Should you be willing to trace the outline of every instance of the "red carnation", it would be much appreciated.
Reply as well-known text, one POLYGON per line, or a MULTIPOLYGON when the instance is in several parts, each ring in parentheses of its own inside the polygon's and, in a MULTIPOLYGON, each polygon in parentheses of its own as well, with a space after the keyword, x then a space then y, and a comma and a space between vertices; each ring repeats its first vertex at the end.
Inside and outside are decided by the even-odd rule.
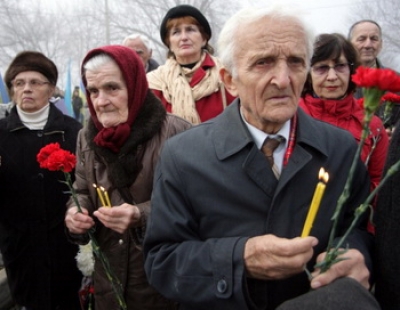
POLYGON ((65 150, 61 149, 59 143, 52 143, 47 145, 41 149, 37 156, 37 160, 39 163, 41 168, 47 169, 51 171, 62 171, 67 173, 71 172, 74 168, 76 164, 76 156, 70 152, 65 150))
POLYGON ((392 93, 389 92, 382 96, 381 101, 388 101, 394 103, 400 103, 400 95, 399 95, 392 93))
POLYGON ((390 69, 380 69, 364 67, 361 66, 356 69, 356 73, 352 75, 352 81, 360 87, 365 88, 377 88, 381 90, 395 92, 400 92, 400 76, 396 74, 396 72, 390 69))

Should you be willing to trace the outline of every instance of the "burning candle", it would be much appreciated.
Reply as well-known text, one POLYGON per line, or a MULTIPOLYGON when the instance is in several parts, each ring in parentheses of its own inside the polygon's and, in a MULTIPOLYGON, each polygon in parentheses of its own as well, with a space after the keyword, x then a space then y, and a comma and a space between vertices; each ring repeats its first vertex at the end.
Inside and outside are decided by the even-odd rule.
POLYGON ((106 202, 106 206, 110 207, 112 206, 111 203, 107 190, 106 191, 104 187, 101 187, 101 189, 104 194, 105 202, 106 202))
POLYGON ((325 172, 324 168, 321 168, 319 172, 319 181, 315 189, 312 201, 306 219, 301 236, 302 237, 303 237, 309 236, 311 230, 317 213, 319 209, 322 198, 323 197, 326 186, 326 184, 329 180, 329 176, 327 172, 325 172))
POLYGON ((96 184, 93 184, 93 187, 95 187, 99 198, 102 206, 106 206, 105 200, 104 199, 103 194, 100 189, 96 184))

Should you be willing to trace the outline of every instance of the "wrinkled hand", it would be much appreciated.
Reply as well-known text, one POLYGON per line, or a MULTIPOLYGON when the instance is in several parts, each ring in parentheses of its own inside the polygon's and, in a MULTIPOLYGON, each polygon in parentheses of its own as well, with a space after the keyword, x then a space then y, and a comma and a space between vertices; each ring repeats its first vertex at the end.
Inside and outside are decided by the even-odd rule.
POLYGON ((313 254, 313 248, 319 241, 314 237, 296 238, 292 239, 280 238, 273 235, 265 235, 251 238, 246 242, 244 253, 244 260, 248 275, 254 278, 268 280, 283 279, 299 273, 303 272, 306 264, 311 258, 313 254))
MULTIPOLYGON (((365 264, 364 257, 358 250, 354 249, 350 249, 346 252, 338 257, 346 258, 346 260, 341 261, 331 266, 329 270, 324 273, 320 274, 318 269, 313 272, 313 279, 311 282, 311 287, 315 289, 319 287, 324 286, 332 282, 336 279, 342 277, 349 277, 354 279, 364 286, 365 288, 369 289, 369 278, 370 274, 368 269, 365 264)), ((326 254, 326 251, 317 257, 317 263, 322 261, 326 254)))
POLYGON ((78 212, 78 208, 76 206, 68 209, 66 213, 65 220, 66 227, 67 227, 70 233, 77 234, 83 234, 87 232, 90 228, 94 226, 95 223, 93 219, 88 214, 88 213, 87 209, 83 208, 82 209, 82 213, 78 212))
POLYGON ((105 227, 109 228, 121 234, 126 231, 129 227, 133 226, 140 221, 140 212, 137 206, 132 205, 125 203, 119 206, 115 206, 111 208, 107 207, 102 207, 93 213, 105 227))

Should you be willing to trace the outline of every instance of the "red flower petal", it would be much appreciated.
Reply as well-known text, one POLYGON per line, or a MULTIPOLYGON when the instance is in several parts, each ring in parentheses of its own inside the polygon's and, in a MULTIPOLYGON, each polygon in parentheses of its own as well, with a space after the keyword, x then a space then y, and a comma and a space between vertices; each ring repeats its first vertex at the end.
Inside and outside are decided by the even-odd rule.
POLYGON ((51 171, 56 171, 71 172, 74 168, 76 164, 76 156, 70 152, 65 150, 61 149, 59 143, 53 143, 47 145, 41 149, 37 156, 37 160, 39 163, 41 168, 47 169, 51 171))
POLYGON ((390 69, 385 69, 369 68, 360 66, 356 70, 355 74, 352 75, 352 81, 360 87, 367 88, 372 88, 374 87, 384 91, 399 92, 400 90, 400 76, 394 71, 390 69))
POLYGON ((383 101, 388 101, 394 103, 400 103, 400 96, 396 94, 388 92, 389 93, 384 94, 381 99, 383 101))

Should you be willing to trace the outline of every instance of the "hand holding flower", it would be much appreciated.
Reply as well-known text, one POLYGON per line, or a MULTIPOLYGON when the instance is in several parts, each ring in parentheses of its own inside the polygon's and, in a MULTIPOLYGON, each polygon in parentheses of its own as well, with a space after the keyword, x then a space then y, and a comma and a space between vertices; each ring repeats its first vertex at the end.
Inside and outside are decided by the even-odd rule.
MULTIPOLYGON (((313 278, 311 282, 311 287, 315 289, 329 284, 335 280, 342 277, 349 277, 354 279, 361 284, 366 288, 369 289, 370 285, 368 280, 370 275, 368 268, 365 264, 363 255, 358 250, 354 249, 350 249, 348 250, 342 249, 343 254, 339 255, 338 258, 342 258, 342 260, 331 266, 326 272, 320 273, 320 269, 316 269, 312 274, 313 278)), ((323 261, 326 255, 326 252, 320 254, 317 258, 317 262, 323 261)))
POLYGON ((65 221, 66 226, 71 233, 76 234, 84 234, 95 225, 95 223, 93 219, 85 208, 81 208, 81 212, 78 211, 78 207, 72 207, 68 209, 66 214, 65 221))
POLYGON ((114 292, 120 309, 126 310, 127 306, 123 296, 123 291, 121 283, 114 273, 111 267, 108 259, 101 250, 94 233, 94 221, 90 217, 87 210, 81 207, 78 198, 78 196, 73 186, 70 171, 71 173, 76 164, 76 159, 75 155, 65 150, 61 149, 59 143, 50 143, 41 149, 37 156, 37 160, 42 168, 52 171, 62 171, 66 181, 59 181, 65 184, 69 188, 69 192, 76 206, 69 209, 67 213, 65 222, 72 232, 78 234, 87 233, 91 242, 93 251, 98 259, 102 264, 108 278, 111 283, 114 292))

